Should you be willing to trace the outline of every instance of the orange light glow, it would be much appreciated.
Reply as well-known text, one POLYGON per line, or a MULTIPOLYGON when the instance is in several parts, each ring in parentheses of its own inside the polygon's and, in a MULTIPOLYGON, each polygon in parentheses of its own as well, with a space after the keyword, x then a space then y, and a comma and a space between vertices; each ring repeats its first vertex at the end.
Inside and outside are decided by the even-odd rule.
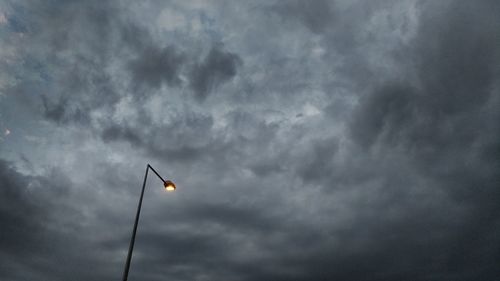
POLYGON ((171 181, 168 180, 164 182, 164 186, 167 192, 168 191, 175 191, 176 187, 174 183, 171 181))

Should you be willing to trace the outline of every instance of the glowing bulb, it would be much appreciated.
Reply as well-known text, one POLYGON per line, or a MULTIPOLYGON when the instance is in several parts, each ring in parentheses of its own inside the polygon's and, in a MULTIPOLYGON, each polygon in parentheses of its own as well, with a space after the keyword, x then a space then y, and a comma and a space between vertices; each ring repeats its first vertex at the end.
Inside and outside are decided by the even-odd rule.
POLYGON ((174 183, 171 181, 168 180, 164 182, 164 186, 167 192, 168 191, 175 191, 176 187, 174 183))

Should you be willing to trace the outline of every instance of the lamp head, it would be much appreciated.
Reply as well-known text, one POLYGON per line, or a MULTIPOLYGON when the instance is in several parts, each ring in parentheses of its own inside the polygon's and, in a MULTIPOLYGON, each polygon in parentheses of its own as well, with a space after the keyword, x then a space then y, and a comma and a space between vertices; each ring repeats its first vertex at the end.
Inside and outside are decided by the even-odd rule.
POLYGON ((167 179, 164 183, 164 187, 166 191, 175 191, 176 187, 174 183, 172 181, 168 180, 167 179))

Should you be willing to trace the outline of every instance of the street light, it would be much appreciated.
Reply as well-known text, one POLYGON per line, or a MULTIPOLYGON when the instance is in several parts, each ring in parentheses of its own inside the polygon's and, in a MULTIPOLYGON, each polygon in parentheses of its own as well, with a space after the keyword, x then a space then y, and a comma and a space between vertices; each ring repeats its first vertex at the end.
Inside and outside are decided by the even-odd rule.
POLYGON ((149 169, 150 169, 160 178, 163 183, 165 190, 170 192, 175 191, 176 187, 172 181, 168 180, 164 180, 154 168, 149 164, 147 164, 146 170, 143 182, 142 189, 139 201, 136 215, 131 238, 126 262, 123 277, 123 281, 126 281, 128 278, 128 274, 130 266, 131 259, 134 246, 137 228, 139 218, 142 204, 145 187, 148 173, 149 169))

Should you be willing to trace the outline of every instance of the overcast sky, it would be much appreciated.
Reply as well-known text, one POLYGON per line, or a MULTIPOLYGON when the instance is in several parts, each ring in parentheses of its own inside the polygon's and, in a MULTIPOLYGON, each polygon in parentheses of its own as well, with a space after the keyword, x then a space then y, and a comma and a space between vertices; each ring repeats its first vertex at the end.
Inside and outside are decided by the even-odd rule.
POLYGON ((129 279, 148 281, 172 280, 273 281, 348 280, 468 280, 497 281, 500 275, 500 8, 499 0, 463 1, 376 0, 296 1, 46 1, 0 0, 0 279, 8 281, 121 280, 140 189, 147 162, 178 186, 176 193, 166 193, 153 173, 148 180, 129 279))

